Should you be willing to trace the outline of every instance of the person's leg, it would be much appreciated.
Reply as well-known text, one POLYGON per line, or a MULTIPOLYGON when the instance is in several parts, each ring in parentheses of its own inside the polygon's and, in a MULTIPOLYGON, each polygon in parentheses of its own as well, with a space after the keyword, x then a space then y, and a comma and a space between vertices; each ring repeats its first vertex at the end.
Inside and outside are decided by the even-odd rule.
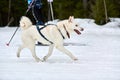
MULTIPOLYGON (((36 25, 44 25, 43 21, 42 20, 42 13, 39 12, 41 12, 39 8, 34 6, 32 8, 32 13, 36 22, 36 25)), ((37 41, 38 45, 42 45, 42 43, 38 42, 37 41)))
POLYGON ((36 20, 36 24, 39 25, 44 25, 42 12, 41 9, 40 9, 37 7, 33 7, 33 8, 32 12, 35 19, 36 20))

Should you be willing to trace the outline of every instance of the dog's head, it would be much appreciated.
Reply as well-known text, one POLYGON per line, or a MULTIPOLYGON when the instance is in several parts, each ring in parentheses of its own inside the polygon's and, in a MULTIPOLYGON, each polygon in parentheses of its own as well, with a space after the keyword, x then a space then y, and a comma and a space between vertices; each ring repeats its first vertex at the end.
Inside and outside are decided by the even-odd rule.
POLYGON ((24 16, 22 16, 20 22, 20 27, 24 30, 30 27, 31 25, 32 27, 32 22, 31 21, 28 17, 24 16))
POLYGON ((79 31, 81 31, 85 30, 83 28, 79 26, 79 24, 75 21, 73 16, 70 16, 68 20, 65 25, 66 25, 66 29, 67 29, 69 33, 74 32, 76 32, 78 35, 82 33, 79 31))

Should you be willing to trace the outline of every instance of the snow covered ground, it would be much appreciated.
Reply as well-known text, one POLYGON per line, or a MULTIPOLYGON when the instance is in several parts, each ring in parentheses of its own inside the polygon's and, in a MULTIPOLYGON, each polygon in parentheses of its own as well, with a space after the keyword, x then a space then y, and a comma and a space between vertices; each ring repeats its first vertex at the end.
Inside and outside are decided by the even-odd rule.
MULTIPOLYGON (((81 25, 85 29, 80 36, 73 34, 73 38, 72 36, 70 40, 65 40, 65 43, 69 43, 70 44, 66 46, 64 46, 80 59, 77 61, 72 61, 69 57, 55 49, 53 55, 45 62, 38 62, 40 63, 35 62, 35 61, 31 55, 30 51, 28 49, 24 49, 21 54, 21 57, 19 58, 16 57, 16 53, 17 49, 21 43, 20 36, 20 28, 11 43, 10 46, 6 46, 6 44, 9 40, 16 28, 10 28, 8 27, 0 28, 0 80, 120 80, 120 28, 117 27, 120 26, 120 20, 111 22, 105 25, 101 26, 95 25, 94 20, 84 19, 86 20, 80 19, 76 19, 81 25)), ((45 55, 46 55, 48 50, 48 46, 36 46, 37 55, 41 58, 45 55)))

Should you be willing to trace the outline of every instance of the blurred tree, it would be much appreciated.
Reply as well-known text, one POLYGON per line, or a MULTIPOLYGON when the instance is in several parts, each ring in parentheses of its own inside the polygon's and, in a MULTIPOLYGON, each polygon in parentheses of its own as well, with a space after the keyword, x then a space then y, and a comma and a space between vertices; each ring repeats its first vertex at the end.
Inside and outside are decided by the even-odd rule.
POLYGON ((13 25, 19 25, 19 20, 21 16, 25 15, 25 12, 27 8, 27 2, 24 1, 26 0, 12 0, 11 3, 11 17, 15 18, 14 19, 13 25))
POLYGON ((0 26, 1 26, 7 23, 7 20, 8 16, 7 18, 8 14, 8 4, 7 0, 0 0, 0 26))
POLYGON ((8 21, 8 19, 9 21, 12 16, 14 19, 13 23, 10 25, 18 25, 20 17, 21 16, 25 14, 26 7, 25 0, 11 0, 9 3, 9 0, 0 0, 0 5, 1 3, 0 8, 0 26, 4 26, 7 25, 8 21), (9 16, 9 20, 8 18, 9 16))
MULTIPOLYGON (((105 16, 105 12, 104 1, 102 0, 96 0, 95 3, 94 5, 93 3, 91 10, 92 8, 92 17, 95 19, 96 23, 101 24, 105 24, 106 22, 105 16)), ((120 13, 119 9, 120 7, 120 6, 119 7, 117 6, 119 5, 120 5, 120 0, 119 2, 119 0, 106 0, 106 4, 107 12, 108 17, 119 17, 120 13), (116 4, 118 3, 118 5, 116 4)), ((108 20, 109 20, 109 19, 108 18, 108 20)))
POLYGON ((89 13, 88 8, 88 2, 87 4, 88 0, 54 0, 54 4, 53 7, 54 5, 55 17, 56 17, 60 19, 65 19, 69 17, 71 15, 75 16, 76 17, 80 17, 85 18, 89 16, 88 13, 89 13))
MULTIPOLYGON (((100 24, 104 24, 105 22, 105 15, 104 4, 103 0, 53 0, 53 7, 54 15, 55 19, 65 19, 72 15, 79 18, 91 18, 95 19, 96 23, 100 24)), ((19 20, 21 16, 25 15, 25 12, 27 8, 27 1, 25 0, 0 0, 0 26, 4 26, 7 25, 8 21, 12 17, 14 18, 14 20, 11 25, 14 26, 19 25, 19 20), (10 4, 11 2, 11 6, 10 4), (8 18, 9 16, 9 19, 8 18)), ((106 0, 106 5, 108 17, 120 17, 120 0, 106 0)), ((45 15, 43 15, 46 22, 48 19, 48 9, 47 0, 43 0, 43 13, 45 15)), ((33 17, 31 14, 30 19, 33 19, 33 17)))

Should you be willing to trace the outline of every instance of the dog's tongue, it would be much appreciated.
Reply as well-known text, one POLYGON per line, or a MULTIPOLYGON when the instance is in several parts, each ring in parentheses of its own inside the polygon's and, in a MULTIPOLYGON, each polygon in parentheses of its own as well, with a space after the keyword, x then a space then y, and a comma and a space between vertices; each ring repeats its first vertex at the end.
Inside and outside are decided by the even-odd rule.
POLYGON ((82 33, 76 29, 73 30, 79 35, 82 33))

